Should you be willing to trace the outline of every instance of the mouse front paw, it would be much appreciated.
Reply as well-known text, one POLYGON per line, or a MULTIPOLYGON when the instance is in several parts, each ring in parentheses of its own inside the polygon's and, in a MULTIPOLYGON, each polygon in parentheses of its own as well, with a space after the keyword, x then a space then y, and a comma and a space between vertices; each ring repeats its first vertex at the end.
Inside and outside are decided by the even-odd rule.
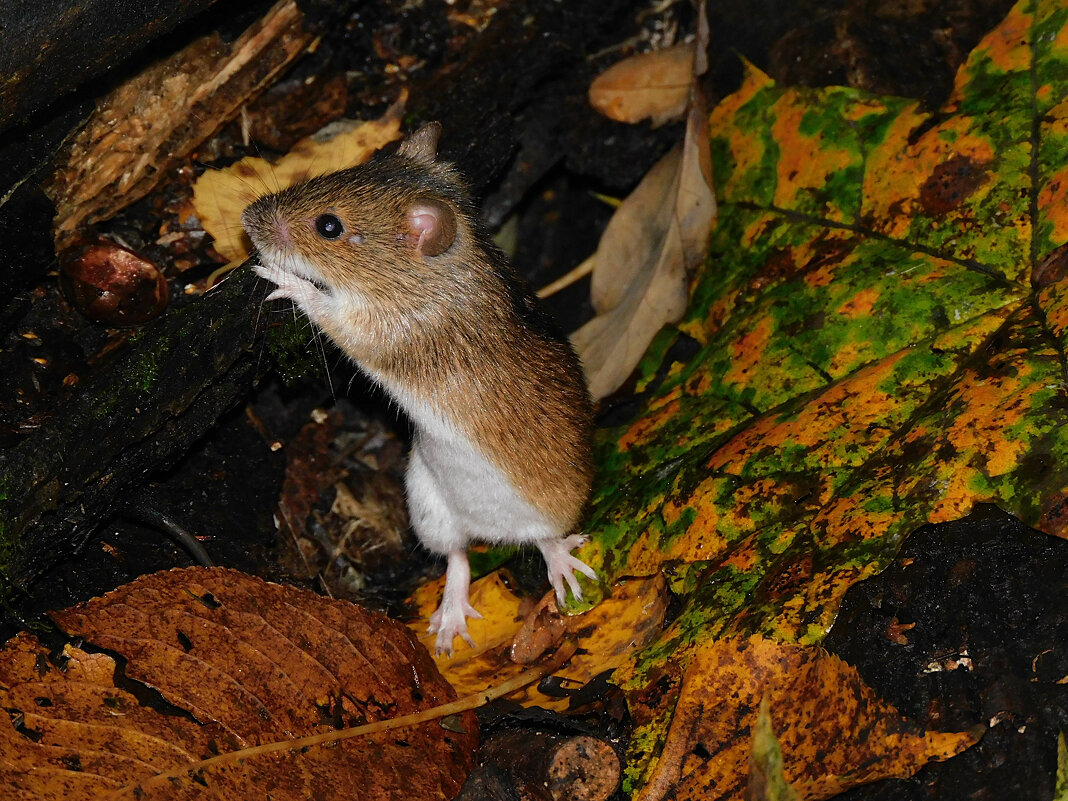
POLYGON ((267 295, 267 300, 284 299, 289 299, 305 310, 314 305, 322 292, 312 283, 302 278, 273 265, 255 265, 253 268, 256 274, 276 285, 276 288, 267 295))

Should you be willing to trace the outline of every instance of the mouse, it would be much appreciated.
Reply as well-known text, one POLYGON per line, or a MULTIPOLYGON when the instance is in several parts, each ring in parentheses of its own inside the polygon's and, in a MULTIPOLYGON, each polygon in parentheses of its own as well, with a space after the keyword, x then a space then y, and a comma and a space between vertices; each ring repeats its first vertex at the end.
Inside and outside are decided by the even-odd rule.
POLYGON ((410 134, 392 154, 377 154, 364 164, 317 177, 256 199, 243 211, 242 224, 254 245, 255 272, 275 286, 267 299, 288 298, 401 408, 412 423, 413 436, 405 482, 410 521, 420 543, 446 560, 445 588, 429 626, 438 654, 451 654, 456 636, 474 648, 466 619, 482 617, 469 600, 470 572, 467 549, 472 542, 534 546, 541 552, 558 604, 563 607, 567 590, 583 598, 576 572, 596 581, 597 573, 571 553, 587 541, 576 529, 585 510, 592 481, 593 405, 576 352, 477 221, 473 200, 457 168, 437 155, 442 126, 435 121, 410 134))

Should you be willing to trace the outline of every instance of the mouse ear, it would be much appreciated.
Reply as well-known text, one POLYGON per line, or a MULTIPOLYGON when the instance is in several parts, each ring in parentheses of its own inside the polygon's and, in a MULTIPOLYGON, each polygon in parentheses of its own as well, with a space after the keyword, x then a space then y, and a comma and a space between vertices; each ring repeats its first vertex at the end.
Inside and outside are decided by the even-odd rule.
POLYGON ((441 123, 435 121, 424 125, 405 139, 399 147, 398 154, 423 162, 432 162, 436 156, 438 142, 442 129, 441 123))
POLYGON ((444 252, 451 246, 456 234, 455 212, 446 204, 436 199, 417 200, 407 211, 407 240, 416 253, 425 256, 437 256, 444 252))
POLYGON ((413 133, 409 133, 408 138, 403 141, 397 149, 397 154, 420 161, 434 161, 434 157, 438 155, 438 140, 441 136, 441 123, 428 123, 413 133))

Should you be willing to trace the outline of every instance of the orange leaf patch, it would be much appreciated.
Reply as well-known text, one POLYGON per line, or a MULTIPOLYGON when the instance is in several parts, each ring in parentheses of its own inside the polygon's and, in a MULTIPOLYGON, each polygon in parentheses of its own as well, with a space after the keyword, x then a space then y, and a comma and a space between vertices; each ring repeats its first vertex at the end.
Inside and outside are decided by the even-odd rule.
POLYGON ((61 626, 126 659, 121 666, 110 656, 66 646, 61 665, 49 661, 48 650, 31 635, 18 635, 0 651, 0 705, 8 714, 0 717, 0 798, 93 799, 266 798, 275 800, 335 797, 349 787, 376 797, 430 797, 453 797, 470 768, 478 729, 470 711, 446 730, 438 720, 322 745, 285 747, 287 741, 398 717, 454 700, 455 694, 402 625, 349 603, 323 598, 307 591, 271 584, 232 570, 191 568, 146 576, 95 600, 52 615, 61 626), (279 741, 283 746, 274 752, 202 765, 203 761, 279 741))
POLYGON ((708 801, 743 798, 748 779, 751 741, 762 697, 767 697, 776 734, 782 747, 784 776, 802 799, 825 799, 857 785, 887 777, 909 777, 930 760, 945 760, 975 743, 982 732, 943 733, 923 731, 874 694, 850 665, 818 648, 784 645, 757 637, 722 640, 703 646, 695 655, 684 677, 676 711, 659 763, 639 799, 643 801, 666 798, 708 801))

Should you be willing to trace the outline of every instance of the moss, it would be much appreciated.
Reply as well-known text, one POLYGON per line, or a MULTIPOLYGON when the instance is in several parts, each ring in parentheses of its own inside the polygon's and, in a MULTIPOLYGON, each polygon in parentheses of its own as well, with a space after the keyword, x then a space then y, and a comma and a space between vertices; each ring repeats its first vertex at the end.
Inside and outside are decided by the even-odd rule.
MULTIPOLYGON (((269 327, 265 340, 267 350, 277 372, 287 386, 309 377, 325 378, 324 354, 316 345, 315 335, 310 332, 308 321, 302 316, 296 316, 269 327)), ((325 343, 325 339, 323 347, 334 347, 325 343)))

